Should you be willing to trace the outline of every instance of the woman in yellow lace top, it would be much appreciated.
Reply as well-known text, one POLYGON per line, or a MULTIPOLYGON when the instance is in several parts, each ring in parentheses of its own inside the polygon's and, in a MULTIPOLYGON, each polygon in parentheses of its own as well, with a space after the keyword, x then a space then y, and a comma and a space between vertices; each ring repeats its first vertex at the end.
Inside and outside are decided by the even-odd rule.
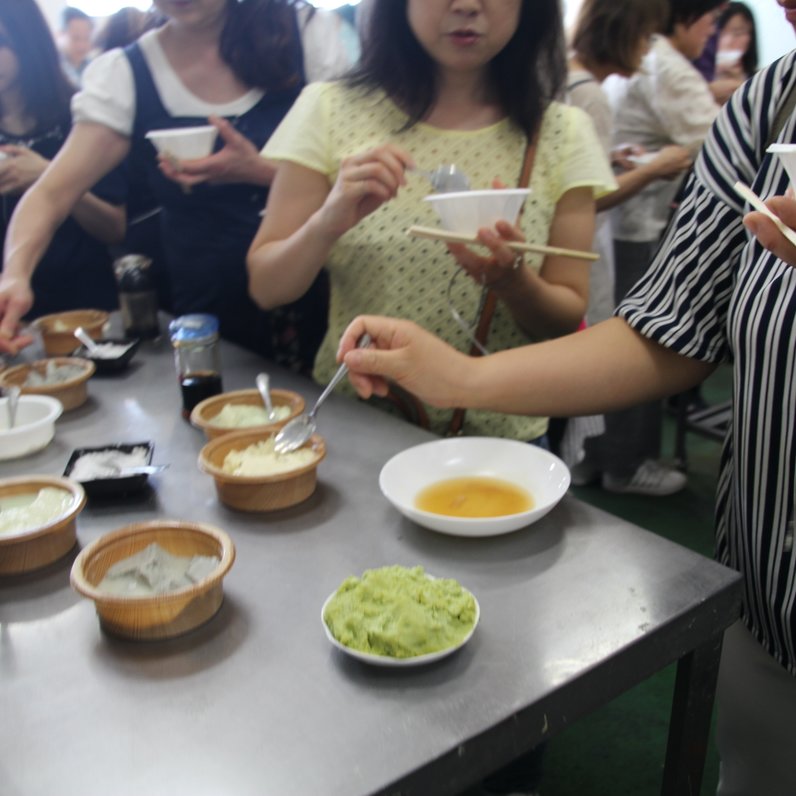
MULTIPOLYGON (((472 341, 453 318, 446 290, 456 268, 466 271, 453 285, 451 302, 462 316, 473 317, 483 283, 491 287, 499 298, 487 345, 494 351, 574 331, 584 315, 588 290, 588 263, 560 256, 526 256, 523 268, 514 268, 518 257, 505 241, 523 240, 581 249, 591 248, 595 197, 613 188, 613 178, 587 115, 553 100, 566 77, 558 0, 377 0, 373 7, 359 69, 347 80, 308 86, 263 150, 265 156, 279 163, 265 217, 249 253, 250 290, 256 302, 268 309, 299 298, 325 264, 332 280, 329 330, 317 357, 314 376, 325 382, 334 371, 337 339, 356 313, 387 313, 411 319, 465 352, 472 341), (436 226, 433 209, 421 199, 430 192, 427 180, 410 170, 455 162, 470 178, 472 188, 516 185, 528 141, 537 142, 528 198, 518 226, 502 222, 478 233, 487 249, 409 238, 405 231, 413 224, 436 226)), ((531 441, 545 433, 547 420, 474 411, 467 414, 464 433, 498 435, 531 441)), ((451 413, 429 408, 432 430, 444 433, 451 413)))

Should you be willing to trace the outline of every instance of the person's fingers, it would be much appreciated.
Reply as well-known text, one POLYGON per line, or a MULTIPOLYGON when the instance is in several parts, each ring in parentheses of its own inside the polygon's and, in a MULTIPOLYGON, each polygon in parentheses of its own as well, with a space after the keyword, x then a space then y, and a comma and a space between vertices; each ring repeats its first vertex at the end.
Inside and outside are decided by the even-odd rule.
POLYGON ((796 230, 796 202, 792 197, 784 196, 774 196, 767 200, 766 204, 776 216, 780 218, 785 225, 796 230))
POLYGON ((235 144, 243 137, 228 120, 222 117, 211 115, 208 119, 209 122, 218 129, 220 135, 225 142, 235 144))
POLYGON ((765 248, 787 263, 796 266, 796 247, 789 242, 771 219, 762 213, 755 211, 746 215, 743 220, 745 225, 765 248))

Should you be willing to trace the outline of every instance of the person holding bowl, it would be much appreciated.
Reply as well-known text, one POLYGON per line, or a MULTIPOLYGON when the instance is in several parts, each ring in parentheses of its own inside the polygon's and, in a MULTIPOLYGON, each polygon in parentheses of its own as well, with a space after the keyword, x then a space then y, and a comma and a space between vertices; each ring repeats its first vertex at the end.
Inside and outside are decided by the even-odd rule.
MULTIPOLYGON (((794 553, 794 473, 796 469, 796 270, 796 249, 764 214, 748 213, 733 184, 741 181, 763 196, 775 196, 766 204, 787 226, 796 229, 796 201, 784 195, 790 182, 778 157, 765 153, 770 139, 790 143, 796 135, 796 50, 756 75, 733 95, 713 125, 675 217, 649 269, 624 300, 613 317, 573 336, 471 359, 406 320, 367 316, 354 319, 341 340, 338 356, 350 368, 350 379, 361 397, 384 393, 393 381, 437 407, 464 406, 522 414, 558 413, 572 415, 614 410, 681 391, 703 380, 723 361, 733 362, 733 413, 723 451, 716 503, 717 560, 741 572, 744 586, 742 620, 725 632, 718 686, 717 741, 721 762, 718 796, 796 793, 796 771, 791 760, 796 732, 796 557, 794 553), (355 345, 365 331, 373 338, 372 349, 357 349, 355 345)), ((796 0, 778 0, 790 24, 796 27, 796 0)))
POLYGON ((94 60, 83 75, 83 90, 73 99, 74 128, 58 158, 22 202, 12 222, 0 289, 0 350, 17 348, 27 340, 17 338, 18 321, 31 302, 29 282, 53 226, 65 216, 84 191, 132 152, 135 164, 144 164, 148 183, 159 203, 164 255, 174 313, 212 313, 220 319, 221 334, 266 356, 297 360, 312 356, 300 349, 308 331, 318 334, 325 296, 309 296, 307 306, 280 313, 264 313, 248 298, 245 254, 256 231, 274 169, 258 152, 295 99, 317 60, 317 53, 303 50, 302 38, 328 18, 299 8, 287 0, 196 0, 190 3, 159 0, 154 5, 168 19, 161 28, 147 33, 129 47, 110 51, 94 60), (206 158, 174 164, 158 157, 145 136, 149 130, 206 124, 208 117, 217 128, 224 147, 206 158))
MULTIPOLYGON (((583 319, 587 302, 589 265, 585 261, 559 255, 519 257, 506 243, 519 240, 589 250, 593 236, 595 197, 614 188, 614 179, 587 115, 555 101, 567 75, 558 0, 378 0, 370 5, 359 68, 345 81, 309 85, 263 151, 278 166, 266 214, 248 256, 251 294, 259 305, 270 310, 303 296, 324 264, 329 270, 331 289, 329 329, 315 360, 314 378, 324 383, 334 373, 336 342, 351 317, 365 311, 392 313, 413 319, 465 352, 473 342, 470 327, 484 286, 494 293, 497 303, 486 345, 494 351, 573 331, 583 319), (477 233, 486 249, 407 238, 406 229, 415 224, 436 225, 432 209, 421 200, 430 190, 428 179, 413 171, 416 165, 430 171, 442 163, 453 163, 469 176, 472 188, 494 188, 494 179, 515 188, 524 164, 531 161, 530 190, 520 221, 509 219, 477 233)), ((467 412, 464 433, 485 433, 526 440, 544 437, 548 419, 467 412)), ((425 407, 431 430, 445 434, 451 427, 452 413, 425 407)))

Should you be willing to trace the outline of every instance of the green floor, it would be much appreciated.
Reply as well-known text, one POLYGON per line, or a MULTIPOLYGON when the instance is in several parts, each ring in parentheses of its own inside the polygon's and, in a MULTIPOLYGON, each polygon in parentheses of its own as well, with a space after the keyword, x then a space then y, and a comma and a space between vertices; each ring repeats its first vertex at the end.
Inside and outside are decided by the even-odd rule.
MULTIPOLYGON (((545 758, 545 774, 541 790, 542 796, 656 796, 660 789, 674 674, 672 666, 588 717, 575 723, 550 743, 545 758)), ((706 555, 712 555, 713 533, 713 503, 721 444, 690 433, 687 437, 688 485, 684 492, 665 498, 611 495, 596 487, 575 488, 575 494, 583 500, 706 555)), ((710 402, 724 401, 729 395, 729 371, 720 369, 703 387, 703 393, 710 402)), ((718 776, 718 758, 711 742, 701 796, 714 794, 718 776)), ((674 456, 674 421, 666 418, 664 457, 674 456)))

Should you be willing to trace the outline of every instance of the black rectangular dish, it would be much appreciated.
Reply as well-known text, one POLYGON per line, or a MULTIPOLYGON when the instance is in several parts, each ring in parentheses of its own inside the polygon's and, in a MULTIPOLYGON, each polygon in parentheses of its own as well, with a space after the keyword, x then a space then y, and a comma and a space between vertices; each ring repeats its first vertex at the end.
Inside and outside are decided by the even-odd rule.
POLYGON ((88 349, 83 346, 77 349, 74 355, 81 358, 89 360, 95 364, 97 374, 112 374, 120 372, 126 369, 141 343, 141 339, 115 338, 105 338, 96 342, 100 346, 107 344, 126 346, 124 352, 113 358, 106 357, 92 356, 88 349))
POLYGON ((111 444, 94 447, 76 449, 72 452, 64 471, 64 476, 78 481, 83 487, 89 498, 121 497, 139 492, 147 486, 148 474, 139 474, 122 477, 114 476, 103 476, 83 479, 77 476, 76 467, 79 460, 87 455, 100 454, 95 459, 97 470, 101 468, 103 461, 113 462, 114 458, 120 454, 131 454, 137 449, 142 447, 145 451, 143 464, 151 464, 154 451, 153 443, 147 441, 135 443, 111 444), (105 460, 101 455, 108 451, 108 456, 105 460))

